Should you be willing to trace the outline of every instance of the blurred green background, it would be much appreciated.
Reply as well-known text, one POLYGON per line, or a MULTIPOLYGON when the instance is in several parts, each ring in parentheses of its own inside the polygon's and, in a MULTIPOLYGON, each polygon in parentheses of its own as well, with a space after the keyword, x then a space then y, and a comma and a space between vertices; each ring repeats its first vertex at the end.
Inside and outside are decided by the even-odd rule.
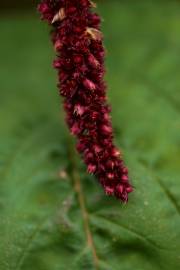
POLYGON ((0 54, 0 270, 60 270, 83 269, 130 270, 134 269, 143 270, 178 270, 180 266, 180 186, 179 182, 180 154, 180 75, 180 1, 142 0, 132 1, 106 0, 98 2, 98 10, 104 18, 103 27, 107 52, 107 73, 106 78, 109 87, 108 94, 112 107, 112 116, 116 143, 122 149, 135 191, 130 197, 129 205, 122 205, 114 199, 105 196, 93 177, 88 176, 83 165, 74 151, 73 143, 67 132, 56 86, 57 81, 56 74, 52 67, 54 54, 48 35, 49 30, 45 23, 40 21, 36 9, 37 1, 17 1, 11 2, 0 1, 0 27, 1 31, 0 54), (84 211, 89 220, 86 225, 93 240, 93 246, 88 244, 87 232, 84 228, 84 211), (83 196, 84 209, 80 208, 79 193, 83 196), (81 193, 74 187, 78 183, 81 187, 81 193))

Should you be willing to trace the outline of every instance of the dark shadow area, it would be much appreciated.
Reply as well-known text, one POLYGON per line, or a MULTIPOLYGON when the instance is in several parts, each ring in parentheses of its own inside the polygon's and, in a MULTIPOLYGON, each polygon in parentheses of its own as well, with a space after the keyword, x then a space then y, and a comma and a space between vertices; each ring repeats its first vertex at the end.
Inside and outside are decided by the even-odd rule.
POLYGON ((37 5, 38 1, 36 0, 31 0, 33 1, 28 0, 24 0, 10 1, 1 0, 0 3, 0 12, 2 13, 10 11, 11 12, 19 10, 27 10, 32 8, 37 5))

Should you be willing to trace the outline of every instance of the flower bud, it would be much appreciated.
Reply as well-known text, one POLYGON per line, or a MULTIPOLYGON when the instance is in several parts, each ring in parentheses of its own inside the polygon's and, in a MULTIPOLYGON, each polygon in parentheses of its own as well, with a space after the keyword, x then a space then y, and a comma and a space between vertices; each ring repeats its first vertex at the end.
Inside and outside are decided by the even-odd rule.
POLYGON ((61 82, 62 83, 63 83, 68 79, 69 75, 63 71, 62 70, 59 74, 59 78, 61 82))
POLYGON ((82 116, 86 110, 86 108, 85 107, 80 105, 81 104, 76 104, 74 107, 74 113, 75 113, 80 116, 82 116))
POLYGON ((126 192, 129 193, 133 192, 133 188, 130 186, 129 185, 126 189, 126 192))
POLYGON ((120 184, 116 187, 116 191, 118 194, 122 194, 124 192, 124 188, 123 184, 120 184))
POLYGON ((96 165, 92 164, 89 164, 87 169, 88 173, 93 174, 95 173, 96 169, 96 165))
POLYGON ((110 160, 108 160, 106 164, 108 168, 112 169, 112 171, 115 165, 114 161, 110 160))
POLYGON ((95 84, 90 80, 86 78, 85 80, 84 78, 83 84, 86 89, 94 91, 96 88, 95 84))
POLYGON ((127 167, 123 167, 122 169, 122 173, 126 175, 128 174, 128 168, 127 167))
POLYGON ((88 58, 88 63, 91 67, 96 68, 100 66, 99 62, 98 61, 94 56, 95 55, 92 54, 88 55, 88 56, 87 60, 88 58))
POLYGON ((74 26, 73 29, 76 34, 80 34, 84 32, 84 28, 83 30, 82 27, 74 26))
POLYGON ((54 59, 53 66, 55 69, 59 69, 61 66, 61 65, 60 61, 56 59, 55 61, 54 59))
POLYGON ((94 156, 93 153, 89 152, 87 153, 86 153, 84 158, 87 164, 88 162, 89 164, 89 162, 94 160, 94 156))
POLYGON ((55 41, 57 42, 54 43, 54 47, 55 51, 60 51, 62 49, 63 45, 63 44, 59 39, 55 41))
POLYGON ((97 154, 101 152, 102 150, 102 149, 99 145, 95 144, 93 147, 95 153, 97 154))
POLYGON ((111 152, 112 156, 115 157, 120 157, 120 153, 121 154, 119 150, 115 148, 113 148, 111 152))
POLYGON ((127 175, 122 175, 121 179, 123 182, 127 182, 129 179, 127 175))
POLYGON ((75 64, 82 64, 83 62, 83 56, 81 55, 74 55, 73 58, 75 64))
POLYGON ((80 127, 79 127, 78 123, 75 123, 71 128, 71 133, 74 135, 78 135, 81 131, 80 127))
POLYGON ((78 152, 82 153, 86 148, 86 144, 81 142, 79 142, 78 144, 77 142, 76 148, 78 152))
POLYGON ((48 5, 46 4, 48 3, 43 3, 43 2, 39 4, 38 7, 38 11, 41 13, 48 13, 50 10, 48 5))
POLYGON ((98 26, 100 24, 101 20, 99 16, 98 16, 96 13, 92 14, 91 18, 92 22, 91 26, 92 24, 94 27, 94 25, 98 26))
POLYGON ((105 135, 111 134, 112 132, 112 127, 111 126, 103 125, 102 124, 101 129, 102 133, 105 135))
POLYGON ((114 188, 107 186, 105 186, 105 191, 106 195, 112 196, 114 193, 114 188))
POLYGON ((107 177, 109 180, 113 180, 114 178, 114 173, 109 173, 108 172, 107 177))
POLYGON ((99 113, 95 111, 92 111, 91 114, 91 119, 93 120, 97 120, 99 117, 99 113))
POLYGON ((72 7, 67 8, 66 12, 67 12, 68 15, 71 15, 77 11, 76 7, 70 6, 72 7))

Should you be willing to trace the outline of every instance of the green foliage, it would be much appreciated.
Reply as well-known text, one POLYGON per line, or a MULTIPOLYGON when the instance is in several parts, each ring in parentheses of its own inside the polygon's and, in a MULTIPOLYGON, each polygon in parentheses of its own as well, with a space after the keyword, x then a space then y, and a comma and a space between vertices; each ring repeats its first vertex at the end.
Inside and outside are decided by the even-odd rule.
POLYGON ((55 72, 51 69, 52 51, 44 24, 30 16, 5 18, 1 20, 1 57, 0 70, 1 82, 0 105, 0 270, 7 270, 77 270, 85 269, 116 270, 171 270, 178 270, 180 263, 180 190, 179 186, 180 126, 179 118, 180 104, 179 85, 180 53, 180 6, 178 1, 117 1, 103 1, 99 6, 105 21, 103 25, 108 53, 107 64, 108 69, 107 78, 109 86, 109 98, 113 106, 112 113, 117 145, 122 148, 136 190, 130 197, 129 205, 122 205, 119 201, 105 196, 93 177, 89 177, 79 159, 76 162, 76 155, 64 123, 63 114, 59 115, 59 100, 55 84, 55 72))

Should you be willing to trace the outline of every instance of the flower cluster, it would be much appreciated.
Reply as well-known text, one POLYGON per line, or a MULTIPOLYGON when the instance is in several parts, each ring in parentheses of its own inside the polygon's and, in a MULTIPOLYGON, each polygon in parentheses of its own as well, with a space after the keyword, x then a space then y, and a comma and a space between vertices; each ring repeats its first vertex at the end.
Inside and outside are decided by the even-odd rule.
POLYGON ((52 24, 52 40, 57 57, 53 64, 58 71, 59 83, 58 85, 61 97, 63 96, 64 107, 67 115, 66 120, 71 133, 77 138, 77 149, 87 166, 87 171, 91 174, 95 174, 99 180, 104 189, 106 194, 111 196, 113 195, 125 202, 128 202, 128 193, 132 192, 132 187, 129 182, 128 173, 128 169, 124 166, 120 151, 113 145, 113 133, 110 115, 111 110, 107 102, 106 93, 106 86, 103 80, 105 70, 104 67, 104 61, 105 53, 102 41, 103 37, 100 28, 101 21, 99 16, 91 10, 97 5, 89 0, 44 0, 39 4, 38 9, 42 15, 42 20, 47 20, 49 24, 52 24))

